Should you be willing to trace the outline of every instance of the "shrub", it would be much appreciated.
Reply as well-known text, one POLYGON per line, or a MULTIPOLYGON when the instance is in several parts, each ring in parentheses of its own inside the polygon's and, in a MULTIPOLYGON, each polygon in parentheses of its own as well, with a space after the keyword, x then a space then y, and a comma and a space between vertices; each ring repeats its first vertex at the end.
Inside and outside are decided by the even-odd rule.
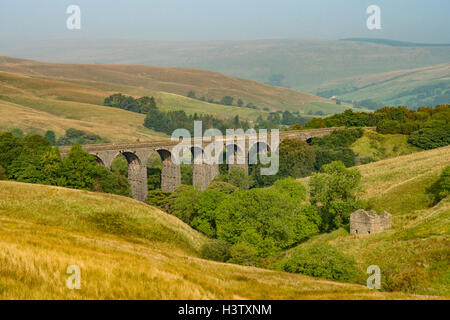
POLYGON ((202 258, 217 261, 224 262, 228 260, 230 258, 230 254, 229 249, 230 245, 224 241, 213 239, 215 240, 210 240, 203 245, 200 250, 200 254, 202 258))
POLYGON ((356 156, 353 150, 347 147, 340 148, 317 147, 315 151, 316 151, 316 160, 314 166, 318 172, 322 167, 322 166, 330 163, 334 161, 341 161, 346 167, 350 167, 355 165, 356 156))
POLYGON ((228 183, 237 187, 242 190, 246 190, 250 188, 251 182, 249 175, 246 172, 243 168, 233 168, 229 171, 228 176, 228 183))
POLYGON ((168 202, 167 209, 169 213, 174 215, 180 219, 185 223, 190 224, 197 214, 198 207, 198 203, 199 191, 192 186, 184 185, 179 185, 174 191, 168 198, 168 202))
POLYGON ((414 132, 410 135, 408 139, 408 143, 409 143, 423 149, 431 149, 446 146, 450 144, 450 124, 440 126, 424 128, 414 132))
POLYGON ((229 251, 231 258, 227 262, 243 265, 252 266, 256 266, 258 263, 258 250, 253 246, 245 242, 240 242, 230 247, 229 251))
POLYGON ((287 177, 289 176, 295 178, 303 177, 308 175, 314 170, 315 156, 314 148, 308 145, 306 142, 299 139, 294 139, 288 138, 283 140, 280 144, 279 149, 279 176, 283 177, 287 177))
POLYGON ((450 195, 450 166, 446 166, 443 170, 439 178, 427 191, 427 192, 431 194, 433 198, 433 204, 436 204, 447 196, 450 195))
POLYGON ((209 185, 207 189, 220 191, 221 192, 226 194, 230 194, 239 189, 235 186, 229 183, 221 181, 214 181, 209 185))
POLYGON ((121 195, 131 197, 130 186, 126 177, 122 175, 118 172, 111 172, 108 168, 104 167, 98 167, 97 180, 99 183, 103 192, 121 195))
POLYGON ((200 194, 197 199, 196 209, 195 216, 191 222, 191 226, 203 233, 209 237, 216 237, 216 209, 227 196, 228 195, 217 190, 207 189, 200 194))
POLYGON ((16 137, 9 132, 0 133, 0 164, 8 173, 8 167, 10 166, 14 159, 18 157, 22 151, 23 147, 22 139, 16 137))
POLYGON ((300 203, 306 199, 306 190, 304 186, 301 182, 296 180, 291 177, 290 177, 276 181, 273 185, 273 188, 279 190, 280 193, 285 194, 292 198, 294 200, 300 203))
POLYGON ((136 221, 126 213, 115 211, 111 212, 96 212, 90 215, 87 219, 95 224, 98 229, 105 232, 115 234, 124 235, 136 233, 137 230, 135 225, 136 221))
POLYGON ((291 246, 299 241, 308 237, 318 231, 319 218, 314 208, 308 205, 300 205, 288 195, 282 193, 278 190, 270 188, 256 188, 251 190, 235 192, 231 197, 221 203, 216 212, 217 237, 232 244, 243 242, 250 244, 256 248, 259 256, 265 257, 277 254, 283 249, 291 246))
POLYGON ((4 180, 8 178, 7 177, 6 171, 0 164, 0 180, 4 180))
POLYGON ((345 282, 349 282, 355 279, 357 275, 356 266, 356 262, 351 258, 344 255, 330 245, 323 243, 319 243, 305 249, 298 249, 289 257, 282 260, 280 264, 283 271, 295 273, 301 273, 306 275, 345 282))
POLYGON ((155 190, 150 190, 148 193, 147 199, 147 203, 162 209, 163 210, 167 210, 169 199, 168 199, 171 193, 169 192, 162 191, 161 189, 153 189, 155 190))
POLYGON ((90 190, 95 182, 98 171, 98 165, 95 156, 89 154, 82 150, 81 146, 78 144, 74 144, 63 162, 62 177, 61 182, 63 186, 71 188, 90 190))

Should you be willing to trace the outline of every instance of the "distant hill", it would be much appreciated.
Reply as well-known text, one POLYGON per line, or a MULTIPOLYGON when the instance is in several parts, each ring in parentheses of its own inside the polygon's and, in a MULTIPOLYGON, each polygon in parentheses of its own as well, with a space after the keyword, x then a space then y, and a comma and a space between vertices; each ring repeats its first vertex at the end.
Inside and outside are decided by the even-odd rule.
MULTIPOLYGON (((150 92, 163 92, 186 96, 191 90, 195 92, 196 96, 219 101, 225 96, 233 96, 235 105, 238 99, 243 99, 244 105, 250 103, 262 109, 266 107, 272 110, 308 111, 306 106, 310 103, 317 102, 336 104, 332 101, 303 92, 269 85, 253 81, 227 76, 214 72, 195 69, 132 65, 103 65, 81 64, 45 63, 40 62, 6 57, 0 57, 0 71, 11 72, 37 77, 49 77, 60 80, 92 81, 133 87, 146 90, 150 92)), ((334 107, 333 113, 345 107, 334 107)), ((83 85, 97 85, 84 82, 83 85)), ((200 101, 195 103, 200 105, 200 101)))
POLYGON ((337 96, 341 99, 359 101, 368 99, 373 100, 382 105, 405 105, 411 108, 426 105, 434 106, 438 104, 445 104, 450 102, 450 63, 435 65, 412 69, 401 70, 340 79, 325 83, 315 90, 316 94, 326 96, 337 96))
POLYGON ((42 134, 47 130, 52 130, 59 136, 63 135, 66 129, 73 128, 96 134, 113 142, 142 141, 156 139, 167 135, 149 130, 143 126, 145 115, 103 106, 104 98, 118 92, 136 97, 147 96, 155 96, 158 107, 162 110, 184 110, 187 114, 206 113, 221 118, 227 118, 238 115, 243 119, 254 121, 259 116, 266 117, 270 111, 287 110, 300 112, 303 116, 310 117, 319 114, 331 114, 344 111, 349 105, 337 105, 334 101, 298 91, 227 76, 212 72, 193 69, 124 65, 53 64, 6 57, 0 57, 0 128, 10 130, 18 127, 28 133, 32 132, 42 134), (185 97, 190 90, 194 90, 198 96, 205 95, 217 101, 227 94, 235 98, 234 105, 238 98, 257 106, 258 109, 217 104, 185 97))
POLYGON ((353 40, 274 39, 243 41, 162 42, 155 41, 84 39, 16 39, 3 37, 0 41, 0 48, 3 55, 53 62, 131 64, 187 67, 215 71, 231 76, 254 80, 311 92, 324 83, 343 78, 388 72, 396 70, 417 68, 450 62, 450 46, 412 46, 388 40, 357 41, 353 40))
POLYGON ((347 38, 343 39, 340 39, 344 41, 349 41, 366 42, 384 45, 394 46, 409 47, 450 47, 450 43, 443 43, 439 44, 429 43, 421 43, 409 42, 393 40, 388 39, 376 38, 347 38))

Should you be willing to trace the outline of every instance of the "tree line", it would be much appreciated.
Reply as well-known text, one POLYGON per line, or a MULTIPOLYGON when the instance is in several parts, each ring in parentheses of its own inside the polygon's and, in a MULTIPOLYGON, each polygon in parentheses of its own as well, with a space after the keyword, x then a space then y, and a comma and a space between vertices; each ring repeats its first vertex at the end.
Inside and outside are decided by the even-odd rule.
MULTIPOLYGON (((402 134, 409 135, 408 142, 411 144, 423 149, 431 149, 445 146, 450 144, 450 105, 438 105, 435 107, 420 107, 416 110, 411 110, 404 106, 396 107, 384 107, 372 113, 358 112, 347 110, 342 113, 333 115, 325 118, 314 118, 305 124, 304 128, 320 128, 340 126, 353 127, 375 126, 377 132, 384 134, 402 134)), ((298 126, 291 129, 299 129, 298 126)))
POLYGON ((0 149, 2 152, 0 155, 0 178, 23 182, 59 186, 77 189, 111 193, 127 196, 131 196, 130 189, 126 176, 117 171, 112 171, 103 166, 99 166, 95 157, 83 151, 79 144, 73 145, 66 158, 62 159, 58 147, 53 147, 49 140, 42 136, 35 134, 28 135, 22 138, 14 136, 11 132, 0 132, 0 149))

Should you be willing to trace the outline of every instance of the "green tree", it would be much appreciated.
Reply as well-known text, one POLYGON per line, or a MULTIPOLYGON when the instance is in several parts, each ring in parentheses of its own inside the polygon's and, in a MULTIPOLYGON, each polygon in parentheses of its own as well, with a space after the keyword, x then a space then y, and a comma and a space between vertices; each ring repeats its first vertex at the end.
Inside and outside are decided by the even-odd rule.
POLYGON ((299 205, 298 199, 294 201, 290 196, 282 193, 278 190, 269 188, 256 188, 246 191, 238 191, 221 203, 216 211, 217 237, 231 244, 245 242, 256 248, 260 257, 265 257, 277 254, 282 250, 318 232, 318 217, 315 208, 309 205, 299 205))
POLYGON ((349 221, 349 214, 357 208, 358 204, 356 201, 356 194, 359 189, 361 175, 357 169, 347 169, 343 163, 339 161, 335 161, 322 167, 319 173, 314 173, 310 180, 310 195, 311 203, 319 208, 322 220, 322 230, 326 231, 330 231, 348 223, 349 221))
POLYGON ((450 166, 446 166, 443 170, 438 180, 427 190, 433 197, 433 204, 437 203, 449 195, 450 195, 450 166))
POLYGON ((89 154, 82 150, 81 146, 78 144, 74 144, 63 162, 63 166, 61 184, 66 187, 78 189, 90 190, 96 181, 96 179, 98 172, 98 165, 95 156, 89 154))
POLYGON ((282 177, 291 177, 296 178, 308 176, 314 169, 315 159, 315 154, 314 149, 305 142, 299 139, 287 138, 282 141, 279 147, 279 155, 280 159, 279 164, 279 175, 282 177))
POLYGON ((111 172, 108 168, 101 166, 97 167, 97 172, 95 176, 96 182, 94 185, 94 191, 116 194, 124 196, 131 197, 130 185, 126 177, 122 175, 118 172, 111 172))
POLYGON ((23 143, 21 139, 14 136, 9 132, 0 133, 0 164, 6 171, 8 174, 8 169, 11 164, 22 152, 23 147, 23 143))
POLYGON ((45 132, 45 137, 51 144, 51 145, 55 146, 57 144, 56 141, 56 136, 54 132, 50 130, 49 130, 45 132))
POLYGON ((170 214, 172 214, 188 224, 191 224, 192 220, 196 217, 198 210, 198 198, 200 193, 197 189, 192 186, 184 185, 179 185, 174 191, 168 198, 168 205, 167 209, 170 214))
POLYGON ((291 255, 280 262, 281 270, 296 273, 300 273, 311 276, 346 282, 355 281, 357 273, 355 260, 342 254, 338 250, 326 243, 317 243, 310 247, 295 250, 291 255))
POLYGON ((423 149, 431 149, 446 146, 450 144, 450 124, 443 124, 439 126, 430 127, 421 129, 412 133, 408 139, 408 143, 409 143, 423 149))
POLYGON ((226 105, 232 105, 233 103, 234 98, 230 96, 224 96, 221 100, 221 104, 226 105))
POLYGON ((238 107, 242 107, 244 103, 242 99, 238 99, 237 104, 238 107))
POLYGON ((0 164, 0 180, 4 180, 8 178, 7 177, 6 171, 0 164))
POLYGON ((195 99, 196 97, 196 93, 192 90, 189 91, 187 96, 190 98, 195 99))
POLYGON ((195 218, 191 221, 191 226, 203 233, 209 237, 214 238, 216 237, 216 210, 220 203, 226 199, 228 195, 225 193, 212 189, 207 189, 198 196, 197 201, 196 214, 195 218))
POLYGON ((56 147, 44 153, 41 157, 41 166, 44 178, 43 183, 52 185, 56 185, 60 184, 60 182, 62 171, 62 163, 60 154, 59 149, 56 147))

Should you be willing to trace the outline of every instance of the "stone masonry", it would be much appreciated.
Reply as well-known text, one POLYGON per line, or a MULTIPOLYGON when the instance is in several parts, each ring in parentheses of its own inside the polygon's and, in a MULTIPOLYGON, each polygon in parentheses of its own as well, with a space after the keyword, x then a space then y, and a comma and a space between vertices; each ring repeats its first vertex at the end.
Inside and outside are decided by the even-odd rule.
POLYGON ((392 226, 392 216, 384 210, 379 216, 374 210, 367 211, 360 209, 350 214, 350 234, 371 234, 379 232, 390 229, 392 226))
MULTIPOLYGON (((108 144, 88 145, 82 146, 83 150, 97 157, 98 164, 110 168, 113 160, 120 155, 124 155, 129 164, 128 177, 133 197, 140 201, 146 201, 147 197, 147 171, 146 166, 149 159, 153 153, 157 152, 161 158, 162 162, 161 185, 162 190, 167 191, 173 191, 181 182, 180 166, 172 162, 172 149, 180 142, 167 139, 163 139, 150 142, 142 142, 118 144, 108 144)), ((193 164, 193 184, 198 185, 201 190, 205 190, 219 172, 218 164, 193 164)), ((296 138, 308 141, 314 137, 321 137, 327 135, 340 128, 323 128, 321 129, 282 131, 279 133, 280 143, 283 139, 290 138, 296 138)), ((236 141, 230 143, 225 137, 215 138, 223 144, 225 150, 238 150, 239 139, 243 139, 236 136, 236 141)), ((245 136, 245 162, 248 162, 248 154, 250 149, 255 146, 254 140, 251 140, 249 136, 245 136)), ((71 147, 60 147, 61 157, 66 157, 71 147)), ((239 167, 248 170, 248 163, 242 164, 230 164, 228 168, 239 167)), ((266 141, 256 141, 256 145, 267 143, 267 149, 270 150, 270 138, 266 141)), ((203 149, 208 142, 203 142, 203 149)), ((194 138, 191 145, 195 145, 194 138)))

